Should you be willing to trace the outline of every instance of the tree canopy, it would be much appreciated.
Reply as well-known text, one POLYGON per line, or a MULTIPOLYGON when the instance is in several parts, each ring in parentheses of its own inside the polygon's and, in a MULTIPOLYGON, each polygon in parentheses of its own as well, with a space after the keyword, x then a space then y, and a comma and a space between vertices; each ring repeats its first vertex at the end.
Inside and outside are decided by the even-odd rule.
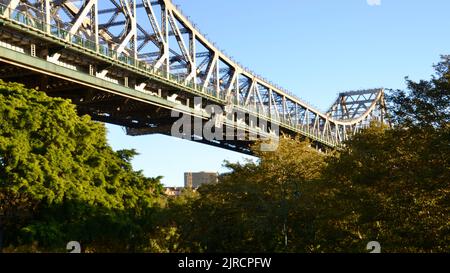
POLYGON ((169 225, 179 231, 180 250, 190 249, 211 252, 366 252, 367 242, 379 241, 383 252, 450 252, 450 135, 449 118, 450 66, 449 57, 444 56, 442 62, 436 65, 436 75, 429 81, 414 82, 407 79, 408 91, 392 91, 389 97, 394 128, 375 123, 348 141, 344 149, 332 154, 325 155, 313 150, 307 142, 283 138, 276 152, 257 153, 260 161, 241 164, 225 164, 231 171, 222 176, 219 184, 203 186, 199 189, 199 197, 192 199, 186 204, 175 204, 170 207, 179 213, 176 221, 171 221, 169 225))
POLYGON ((115 248, 99 242, 109 240, 115 236, 117 240, 111 243, 120 243, 115 249, 126 249, 130 239, 138 234, 139 225, 133 226, 131 218, 147 214, 157 201, 163 187, 158 178, 147 178, 140 172, 133 171, 130 160, 137 153, 132 150, 114 151, 107 143, 105 125, 91 121, 88 116, 79 117, 70 101, 46 96, 45 93, 24 88, 21 84, 0 82, 0 214, 3 219, 4 245, 18 245, 38 242, 40 247, 65 247, 64 243, 73 240, 83 241, 85 246, 106 250, 115 248))
POLYGON ((443 55, 439 63, 434 66, 436 72, 430 80, 422 80, 415 82, 406 77, 407 90, 390 90, 393 92, 389 96, 391 119, 395 122, 396 126, 403 127, 416 127, 423 128, 431 126, 439 128, 449 127, 450 119, 450 55, 443 55))
POLYGON ((66 241, 80 240, 86 251, 218 252, 365 252, 368 241, 379 241, 383 252, 450 252, 450 131, 449 121, 450 103, 450 56, 443 56, 441 62, 435 66, 436 74, 428 81, 415 82, 407 79, 407 90, 396 90, 388 94, 392 127, 376 123, 346 141, 344 149, 321 154, 307 141, 282 137, 277 152, 255 152, 259 160, 240 163, 224 163, 230 172, 220 175, 219 183, 201 186, 196 193, 187 189, 180 197, 168 199, 161 196, 162 188, 159 177, 147 178, 132 168, 131 160, 137 153, 133 150, 113 151, 106 141, 104 125, 91 121, 88 116, 78 117, 74 106, 68 100, 49 98, 43 93, 15 84, 0 82, 0 222, 0 238, 7 251, 63 251, 66 241))

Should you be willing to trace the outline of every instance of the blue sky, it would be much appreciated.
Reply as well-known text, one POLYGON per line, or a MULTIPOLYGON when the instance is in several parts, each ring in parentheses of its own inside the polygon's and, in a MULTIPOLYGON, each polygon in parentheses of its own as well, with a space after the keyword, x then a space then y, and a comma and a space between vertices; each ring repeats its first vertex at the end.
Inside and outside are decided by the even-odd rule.
MULTIPOLYGON (((404 77, 408 76, 413 80, 428 79, 433 72, 432 64, 437 63, 441 54, 450 54, 450 22, 448 14, 450 7, 450 0, 226 0, 173 0, 207 36, 229 55, 262 76, 286 88, 296 95, 323 110, 329 107, 338 92, 350 90, 380 87, 393 88, 404 88, 404 77)), ((227 171, 222 166, 224 160, 238 161, 249 157, 221 149, 165 136, 156 135, 128 137, 120 126, 107 125, 109 142, 114 149, 134 148, 141 154, 133 160, 134 169, 143 169, 147 176, 164 176, 163 183, 169 186, 183 186, 183 173, 187 171, 227 171)))

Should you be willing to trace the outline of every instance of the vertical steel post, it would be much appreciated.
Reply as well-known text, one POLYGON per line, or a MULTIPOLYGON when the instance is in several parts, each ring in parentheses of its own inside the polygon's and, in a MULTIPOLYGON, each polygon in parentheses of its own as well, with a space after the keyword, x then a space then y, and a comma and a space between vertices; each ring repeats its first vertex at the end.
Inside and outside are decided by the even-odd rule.
POLYGON ((168 8, 165 2, 161 5, 161 26, 162 34, 164 39, 163 54, 165 57, 165 65, 163 65, 167 79, 169 79, 170 69, 169 48, 169 39, 168 18, 168 8))
POLYGON ((191 74, 193 78, 192 79, 194 89, 196 89, 197 85, 197 80, 196 55, 196 45, 195 43, 196 37, 192 30, 189 34, 189 47, 190 55, 192 62, 190 65, 190 70, 187 74, 191 74))
POLYGON ((45 17, 46 31, 49 35, 51 32, 51 9, 50 0, 45 0, 45 17))

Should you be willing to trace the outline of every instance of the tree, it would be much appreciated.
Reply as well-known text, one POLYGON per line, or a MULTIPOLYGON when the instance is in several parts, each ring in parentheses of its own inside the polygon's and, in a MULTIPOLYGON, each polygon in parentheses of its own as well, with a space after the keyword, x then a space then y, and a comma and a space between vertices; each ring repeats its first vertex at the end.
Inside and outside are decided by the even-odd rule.
POLYGON ((179 233, 180 244, 184 249, 188 249, 198 252, 258 252, 291 251, 295 250, 298 229, 295 225, 296 217, 299 206, 298 202, 302 198, 304 189, 308 183, 313 183, 318 179, 325 164, 324 159, 327 155, 318 153, 305 142, 282 138, 277 153, 267 152, 257 152, 260 158, 259 162, 248 162, 244 164, 225 163, 231 171, 221 177, 218 184, 200 186, 199 191, 199 197, 191 200, 181 206, 169 206, 173 210, 182 212, 170 226, 175 227, 179 233))
POLYGON ((184 189, 178 197, 174 198, 169 198, 163 208, 161 208, 155 216, 155 221, 157 225, 155 229, 152 233, 148 250, 152 252, 165 253, 205 252, 199 243, 192 241, 187 242, 187 238, 181 238, 181 231, 183 231, 187 234, 191 234, 190 225, 195 219, 193 204, 200 197, 198 193, 191 189, 184 189))
MULTIPOLYGON (((408 91, 394 91, 390 96, 391 117, 396 125, 392 128, 375 123, 350 139, 344 148, 333 154, 325 155, 309 147, 308 143, 282 138, 277 152, 267 153, 254 152, 260 157, 259 162, 247 162, 243 164, 227 164, 231 171, 221 177, 219 184, 203 186, 199 189, 200 196, 182 205, 182 216, 171 222, 168 226, 176 228, 179 244, 194 251, 225 252, 365 252, 367 243, 375 240, 381 242, 382 252, 450 252, 450 156, 450 127, 448 122, 450 85, 449 58, 444 57, 442 62, 435 66, 437 73, 431 80, 417 83, 407 80, 408 91)), ((178 206, 170 208, 180 211, 178 206)))
POLYGON ((106 140, 106 129, 102 124, 91 121, 88 116, 78 117, 74 106, 67 100, 47 97, 44 93, 24 88, 22 85, 0 81, 0 212, 3 222, 4 245, 13 247, 23 245, 25 252, 34 243, 38 250, 48 250, 65 251, 65 243, 71 240, 81 241, 84 247, 96 251, 129 251, 138 249, 152 228, 149 219, 162 191, 160 178, 147 178, 139 171, 132 171, 130 160, 137 152, 126 150, 114 152, 106 140))
MULTIPOLYGON (((440 134, 412 134, 412 130, 390 129, 375 125, 352 139, 348 144, 348 149, 342 152, 339 157, 331 159, 324 177, 329 182, 327 191, 334 191, 334 197, 326 202, 333 202, 335 208, 342 212, 337 216, 329 215, 337 227, 331 232, 321 232, 322 239, 329 241, 332 232, 346 233, 353 244, 345 242, 345 247, 356 250, 363 247, 363 243, 373 240, 380 241, 385 252, 438 252, 449 251, 450 238, 449 198, 450 184, 448 179, 450 167, 448 156, 449 142, 448 134, 445 138, 440 134)), ((328 249, 335 249, 331 243, 328 249)))
POLYGON ((415 126, 422 128, 429 127, 436 127, 443 128, 448 127, 450 120, 450 55, 445 55, 441 57, 441 62, 434 66, 436 73, 429 81, 423 80, 415 82, 406 77, 407 91, 401 90, 396 90, 388 97, 390 104, 390 111, 392 114, 392 119, 397 126, 409 128, 415 126))
MULTIPOLYGON (((385 251, 396 252, 448 252, 450 243, 450 201, 449 197, 450 189, 450 130, 449 122, 450 100, 450 64, 448 56, 444 56, 439 64, 435 66, 437 74, 428 81, 423 80, 417 83, 407 79, 407 91, 396 90, 389 96, 391 117, 394 122, 394 128, 388 128, 375 124, 370 128, 352 138, 347 144, 347 148, 337 157, 331 158, 325 175, 330 187, 335 190, 336 207, 344 214, 333 218, 340 226, 338 231, 351 233, 358 230, 351 238, 355 240, 379 240, 385 251)), ((322 233, 323 238, 330 238, 330 234, 322 233)))

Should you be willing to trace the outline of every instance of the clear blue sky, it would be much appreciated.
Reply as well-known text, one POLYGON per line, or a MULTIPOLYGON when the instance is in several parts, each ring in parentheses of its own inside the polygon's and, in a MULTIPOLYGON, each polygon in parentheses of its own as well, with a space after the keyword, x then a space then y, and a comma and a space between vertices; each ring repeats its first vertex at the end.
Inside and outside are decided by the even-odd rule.
MULTIPOLYGON (((326 109, 340 91, 379 87, 394 88, 404 88, 404 76, 410 76, 413 80, 426 79, 433 73, 432 64, 438 62, 440 54, 450 54, 450 0, 246 0, 173 0, 209 38, 229 55, 257 73, 286 88, 298 96, 322 109, 326 109), (382 2, 378 5, 369 5, 368 2, 382 2)), ((238 161, 245 157, 241 154, 165 136, 155 135, 135 137, 126 136, 122 128, 107 124, 109 141, 114 149, 134 148, 141 154, 133 160, 134 169, 142 169, 147 176, 164 176, 163 183, 170 186, 183 186, 183 172, 188 171, 226 171, 222 166, 224 160, 238 161)))

